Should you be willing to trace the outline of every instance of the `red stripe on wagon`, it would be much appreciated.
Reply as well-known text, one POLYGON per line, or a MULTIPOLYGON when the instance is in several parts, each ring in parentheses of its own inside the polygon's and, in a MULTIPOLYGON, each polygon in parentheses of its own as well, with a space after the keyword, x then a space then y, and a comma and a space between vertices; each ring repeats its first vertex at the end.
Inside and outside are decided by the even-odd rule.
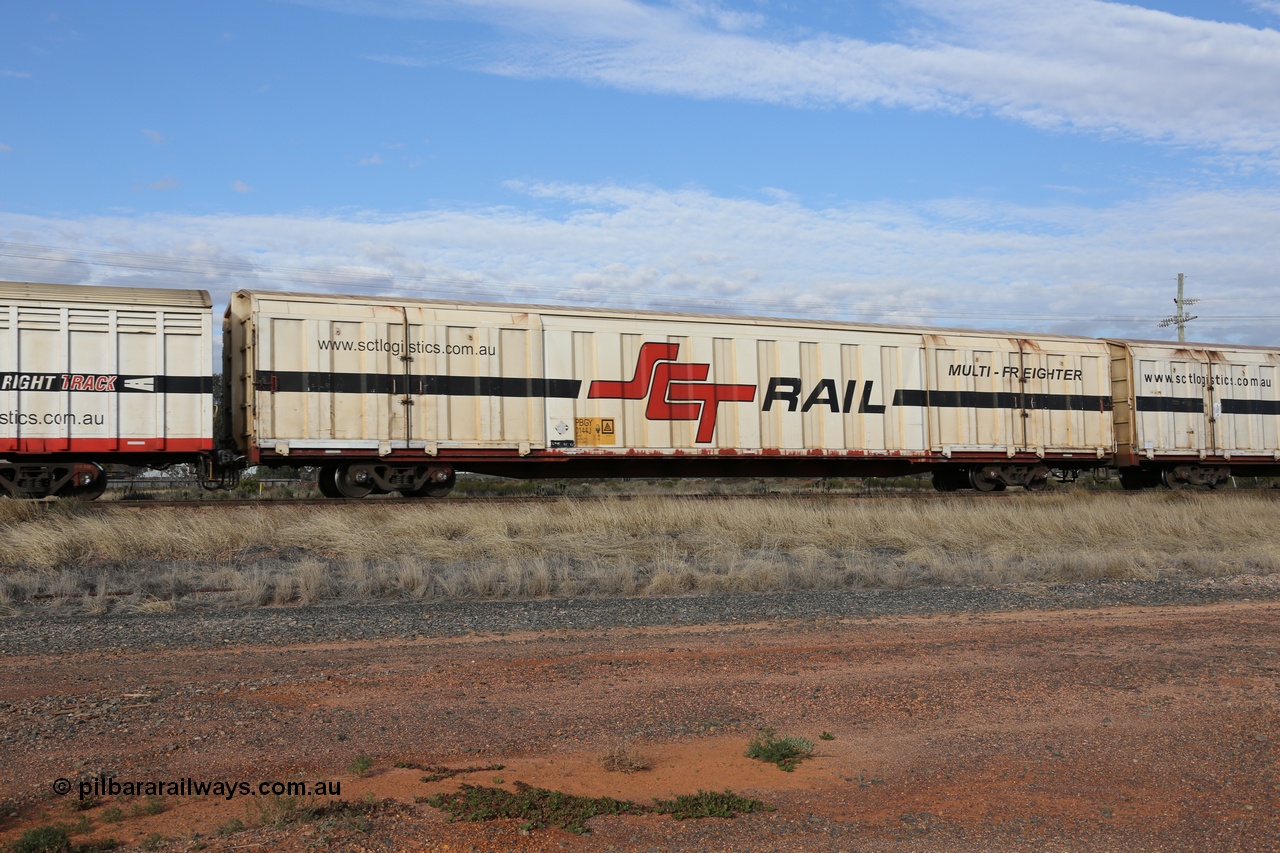
POLYGON ((136 438, 122 437, 116 438, 72 439, 60 438, 0 438, 0 453, 31 454, 73 453, 94 454, 118 454, 147 452, 198 453, 213 450, 212 438, 136 438))

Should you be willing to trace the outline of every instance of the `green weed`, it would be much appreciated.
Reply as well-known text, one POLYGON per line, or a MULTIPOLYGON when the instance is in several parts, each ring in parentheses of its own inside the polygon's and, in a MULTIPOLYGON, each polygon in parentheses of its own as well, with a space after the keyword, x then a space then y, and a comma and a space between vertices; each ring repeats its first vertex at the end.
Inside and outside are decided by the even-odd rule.
POLYGON ((747 757, 775 764, 783 771, 792 772, 799 763, 812 755, 814 747, 810 740, 797 736, 778 736, 773 728, 765 728, 760 730, 745 752, 747 757))
POLYGON ((215 834, 219 836, 224 837, 243 831, 246 827, 244 823, 236 817, 215 829, 215 834))
POLYGON ((656 800, 653 812, 667 814, 678 820, 712 817, 731 818, 740 813, 748 813, 774 810, 761 802, 736 795, 727 790, 722 793, 718 793, 699 790, 695 795, 681 795, 670 801, 656 800))
POLYGON ((472 766, 460 768, 450 768, 445 766, 435 765, 417 764, 405 762, 397 762, 394 767, 401 768, 410 768, 425 771, 426 775, 421 777, 422 782, 431 783, 451 778, 460 775, 477 772, 491 772, 505 770, 505 765, 497 764, 482 766, 472 766))
POLYGON ((113 850, 121 845, 116 839, 106 839, 101 841, 72 844, 69 835, 88 831, 87 819, 74 824, 58 823, 27 830, 6 849, 12 853, 95 853, 113 850))
POLYGON ((761 802, 737 796, 729 791, 718 793, 699 791, 692 795, 682 795, 670 801, 656 800, 652 807, 607 797, 587 798, 535 787, 516 781, 514 793, 504 789, 464 784, 453 794, 438 794, 425 799, 426 803, 449 814, 453 820, 476 821, 511 819, 522 821, 522 829, 531 830, 554 826, 579 834, 588 834, 587 820, 601 815, 665 813, 677 819, 691 819, 707 817, 733 818, 736 814, 772 810, 761 802))
POLYGON ((31 829, 23 833, 11 846, 12 853, 69 853, 71 845, 67 829, 59 825, 51 825, 31 829))
POLYGON ((280 795, 275 795, 268 797, 252 798, 248 807, 256 824, 266 827, 281 827, 294 823, 308 821, 314 817, 319 808, 313 798, 307 797, 280 795))
POLYGON ((514 793, 501 788, 463 784, 458 792, 450 794, 438 794, 428 798, 427 803, 446 812, 455 820, 478 821, 501 819, 517 819, 523 821, 522 828, 529 830, 554 826, 579 834, 587 834, 586 820, 600 815, 623 814, 643 814, 647 809, 635 803, 609 798, 587 798, 535 787, 516 781, 514 793))
POLYGON ((151 832, 137 843, 142 850, 156 850, 165 844, 168 840, 158 832, 151 832))
POLYGON ((145 803, 135 804, 131 811, 132 816, 136 817, 157 815, 164 812, 167 807, 163 798, 154 796, 149 798, 145 803))

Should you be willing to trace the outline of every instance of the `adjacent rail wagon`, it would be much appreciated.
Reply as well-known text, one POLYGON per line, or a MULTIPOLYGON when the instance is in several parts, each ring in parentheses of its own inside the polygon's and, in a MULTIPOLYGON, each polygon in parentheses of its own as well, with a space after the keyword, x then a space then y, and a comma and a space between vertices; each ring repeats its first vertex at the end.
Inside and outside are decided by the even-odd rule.
POLYGON ((1235 475, 1280 476, 1280 350, 1257 347, 1238 347, 1142 341, 1111 341, 1113 393, 1115 400, 1116 462, 1122 484, 1130 490, 1165 485, 1174 488, 1195 485, 1217 486, 1235 475))
POLYGON ((122 288, 0 282, 0 494, 12 497, 70 496, 94 499, 106 488, 102 464, 115 462, 156 467, 207 460, 213 449, 211 301, 206 291, 122 288))
POLYGON ((458 470, 514 476, 669 476, 892 475, 933 470, 939 489, 1043 487, 1054 469, 1075 470, 1110 465, 1114 451, 1111 346, 1104 341, 1066 336, 1012 337, 1006 334, 821 322, 534 307, 243 291, 233 294, 224 325, 224 371, 231 436, 248 464, 320 466, 322 491, 333 496, 360 497, 376 491, 425 496, 446 494, 458 470))

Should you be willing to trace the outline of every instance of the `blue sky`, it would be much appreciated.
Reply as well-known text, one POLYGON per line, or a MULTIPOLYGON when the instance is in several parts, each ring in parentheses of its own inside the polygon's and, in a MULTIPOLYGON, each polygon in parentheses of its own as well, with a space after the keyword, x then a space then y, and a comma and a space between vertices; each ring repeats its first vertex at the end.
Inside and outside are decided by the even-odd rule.
POLYGON ((558 0, 335 0, 106 3, 53 1, 7 8, 0 32, 0 279, 203 287, 221 304, 238 287, 440 296, 1170 338, 1155 322, 1169 312, 1179 271, 1199 303, 1192 339, 1280 344, 1280 0, 1114 3, 1091 0, 850 0, 846 2, 558 0))

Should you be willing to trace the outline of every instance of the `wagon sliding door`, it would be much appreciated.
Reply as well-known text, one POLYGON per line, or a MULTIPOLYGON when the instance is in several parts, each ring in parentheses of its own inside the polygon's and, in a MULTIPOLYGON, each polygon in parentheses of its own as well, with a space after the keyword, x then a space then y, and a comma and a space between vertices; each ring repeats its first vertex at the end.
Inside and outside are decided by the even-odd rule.
POLYGON ((1280 461, 1280 417, 1280 389, 1276 386, 1280 376, 1280 355, 1263 350, 1210 350, 1209 355, 1213 381, 1213 395, 1208 401, 1207 409, 1210 413, 1214 451, 1230 461, 1241 458, 1268 459, 1272 462, 1280 461))
POLYGON ((522 453, 545 446, 545 392, 541 317, 537 314, 410 307, 411 375, 412 398, 410 447, 436 448, 518 449, 522 453))
POLYGON ((1113 445, 1113 432, 1110 420, 1109 351, 1103 343, 1079 339, 1020 339, 995 335, 929 334, 924 336, 927 390, 921 397, 928 408, 930 448, 946 457, 953 453, 1004 454, 1033 453, 1039 457, 1089 455, 1096 459, 1113 445))
POLYGON ((356 452, 379 455, 436 455, 441 449, 510 448, 525 452, 545 445, 543 429, 546 387, 542 372, 541 317, 535 314, 407 301, 399 305, 341 296, 312 299, 292 294, 269 294, 237 293, 227 317, 228 344, 239 349, 254 369, 242 379, 250 405, 234 400, 251 417, 251 425, 238 434, 267 451, 286 456, 303 449, 307 456, 356 452))
POLYGON ((257 347, 254 392, 259 442, 285 453, 287 448, 355 449, 389 451, 396 443, 403 448, 407 437, 402 401, 406 391, 405 364, 401 359, 405 335, 404 311, 398 307, 354 305, 336 310, 324 302, 304 307, 264 299, 256 328, 257 347))
POLYGON ((1209 359, 1204 351, 1170 347, 1133 345, 1131 349, 1133 361, 1134 416, 1139 446, 1133 449, 1140 455, 1183 455, 1198 458, 1200 449, 1210 447, 1210 428, 1214 410, 1209 359))
POLYGON ((1022 446, 1023 427, 1018 393, 1020 386, 1008 365, 1018 365, 1019 354, 1008 339, 991 339, 953 335, 929 334, 924 337, 926 391, 921 396, 921 403, 928 407, 930 449, 945 456, 955 452, 979 452, 1004 454, 1022 446))

